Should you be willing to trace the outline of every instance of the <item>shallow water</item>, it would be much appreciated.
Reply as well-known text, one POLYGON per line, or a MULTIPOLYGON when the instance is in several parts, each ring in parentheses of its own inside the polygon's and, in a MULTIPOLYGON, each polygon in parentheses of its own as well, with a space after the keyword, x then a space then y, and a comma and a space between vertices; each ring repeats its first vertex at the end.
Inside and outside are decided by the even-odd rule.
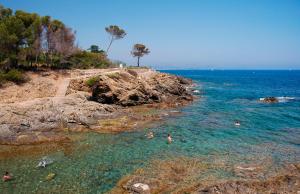
MULTIPOLYGON (((14 174, 15 180, 6 183, 0 182, 0 193, 103 193, 110 190, 120 178, 147 164, 153 160, 184 156, 198 157, 208 161, 221 161, 230 166, 248 163, 255 164, 272 163, 271 171, 288 162, 300 162, 300 101, 296 98, 300 98, 300 71, 167 71, 167 72, 192 78, 197 85, 195 89, 200 90, 200 98, 191 105, 179 109, 183 114, 169 117, 164 123, 153 129, 141 129, 135 132, 116 134, 83 133, 77 142, 71 145, 69 151, 59 149, 47 155, 56 162, 44 168, 36 168, 37 163, 44 155, 19 156, 12 158, 0 160, 0 170, 4 172, 6 170, 14 174), (265 96, 290 97, 297 97, 293 100, 275 104, 265 104, 257 101, 265 96), (151 140, 145 139, 145 134, 150 130, 154 132, 155 138, 151 140), (166 137, 169 132, 175 141, 170 145, 166 143, 166 137), (45 181, 45 177, 52 172, 57 175, 52 181, 45 181), (235 120, 241 121, 241 126, 237 127, 233 124, 235 120)), ((222 178, 231 178, 234 173, 225 173, 220 169, 218 176, 222 178)))

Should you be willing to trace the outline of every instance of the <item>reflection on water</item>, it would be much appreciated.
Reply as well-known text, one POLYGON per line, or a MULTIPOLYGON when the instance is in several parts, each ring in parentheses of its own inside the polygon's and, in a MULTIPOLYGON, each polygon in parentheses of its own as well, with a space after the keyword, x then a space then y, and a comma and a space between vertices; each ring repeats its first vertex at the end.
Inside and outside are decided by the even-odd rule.
MULTIPOLYGON (((211 175, 221 178, 229 179, 236 176, 235 170, 237 166, 249 165, 264 166, 270 174, 286 162, 300 162, 300 101, 291 101, 287 103, 269 104, 264 104, 257 101, 260 97, 271 96, 291 96, 300 97, 300 72, 278 72, 266 71, 253 73, 245 71, 216 71, 212 72, 200 71, 172 71, 171 73, 180 74, 192 78, 198 84, 195 89, 201 90, 202 99, 197 100, 191 105, 181 109, 182 114, 166 116, 167 121, 152 129, 141 129, 135 132, 115 134, 82 133, 75 143, 69 145, 48 147, 39 150, 34 148, 28 150, 21 148, 13 148, 14 157, 0 157, 0 171, 10 171, 15 178, 12 182, 0 183, 0 189, 6 193, 102 193, 111 189, 125 175, 133 173, 137 169, 148 165, 153 161, 168 159, 173 160, 178 157, 186 157, 200 159, 204 162, 215 164, 223 164, 222 168, 216 165, 213 171, 209 171, 205 174, 201 174, 197 179, 205 179, 211 175), (51 157, 55 162, 45 168, 36 168, 37 163, 45 155, 51 157), (55 179, 49 181, 44 178, 50 173, 56 173, 55 179), (154 132, 154 138, 150 140, 144 135, 150 130, 154 132), (175 142, 167 144, 166 137, 169 132, 175 142), (234 120, 240 120, 241 126, 234 126, 234 120)), ((1 152, 9 151, 8 147, 1 146, 1 152)))

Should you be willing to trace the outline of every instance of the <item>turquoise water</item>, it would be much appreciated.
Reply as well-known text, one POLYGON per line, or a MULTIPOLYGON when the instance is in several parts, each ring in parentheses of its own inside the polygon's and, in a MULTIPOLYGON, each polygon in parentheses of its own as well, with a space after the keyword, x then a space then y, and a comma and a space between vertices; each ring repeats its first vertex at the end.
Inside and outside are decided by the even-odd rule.
MULTIPOLYGON (((167 117, 165 122, 152 129, 141 129, 135 132, 116 134, 83 133, 77 142, 69 146, 70 151, 60 150, 49 153, 48 157, 55 159, 54 163, 43 169, 36 168, 37 163, 43 155, 23 156, 0 160, 0 171, 9 171, 14 174, 15 180, 7 183, 0 182, 0 193, 103 193, 113 188, 119 179, 154 160, 164 159, 183 156, 198 157, 206 161, 224 161, 228 167, 246 163, 257 164, 272 163, 272 170, 288 162, 300 162, 300 71, 166 71, 170 73, 192 78, 197 85, 195 89, 200 90, 199 98, 191 105, 177 109, 181 111, 180 115, 167 117), (258 102, 259 97, 274 96, 278 97, 287 96, 295 99, 275 104, 265 104, 258 102), (51 181, 43 181, 50 172, 56 173, 56 177, 51 181), (151 140, 146 139, 145 134, 150 130, 154 132, 155 138, 151 140), (175 141, 170 145, 166 143, 166 137, 169 132, 175 141), (238 127, 234 126, 234 120, 239 120, 242 125, 238 127)), ((224 178, 234 176, 231 172, 224 172, 220 170, 219 177, 224 178)))

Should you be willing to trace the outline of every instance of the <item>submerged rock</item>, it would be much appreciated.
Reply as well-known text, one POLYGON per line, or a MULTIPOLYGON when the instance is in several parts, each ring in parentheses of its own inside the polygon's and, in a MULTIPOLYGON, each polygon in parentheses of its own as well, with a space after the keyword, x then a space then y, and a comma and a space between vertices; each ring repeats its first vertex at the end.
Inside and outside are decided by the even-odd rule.
POLYGON ((49 181, 55 178, 56 174, 54 173, 49 173, 45 178, 46 181, 49 181))
MULTIPOLYGON (((242 194, 265 193, 297 193, 300 189, 300 164, 292 164, 287 166, 283 169, 281 173, 279 173, 275 176, 273 176, 263 180, 256 179, 248 180, 244 180, 228 181, 220 183, 217 183, 213 185, 199 189, 196 193, 203 194, 218 194, 220 193, 229 194, 233 193, 238 194, 242 194)), ((241 169, 249 171, 253 171, 256 169, 251 167, 243 168, 241 169)))
POLYGON ((142 183, 136 183, 132 185, 131 188, 132 191, 135 192, 139 194, 150 194, 150 189, 149 185, 142 183))

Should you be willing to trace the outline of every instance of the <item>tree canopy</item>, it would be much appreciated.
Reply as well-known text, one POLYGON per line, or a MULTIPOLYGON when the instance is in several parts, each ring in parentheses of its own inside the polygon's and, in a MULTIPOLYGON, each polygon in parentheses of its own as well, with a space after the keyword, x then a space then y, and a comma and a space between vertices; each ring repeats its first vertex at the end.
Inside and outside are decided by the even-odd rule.
POLYGON ((109 45, 106 52, 108 53, 109 50, 113 41, 115 40, 124 38, 126 35, 126 34, 125 30, 121 29, 119 26, 115 25, 110 25, 110 26, 105 28, 105 30, 110 36, 111 37, 109 45))
POLYGON ((131 55, 132 53, 133 57, 137 57, 138 59, 137 64, 139 68, 140 63, 139 65, 140 57, 142 57, 150 53, 150 51, 145 45, 141 44, 135 44, 133 47, 132 52, 131 50, 131 55))
MULTIPOLYGON (((79 56, 85 58, 81 61, 93 61, 93 65, 98 60, 102 60, 97 62, 97 67, 101 64, 106 64, 107 67, 110 63, 104 52, 98 52, 92 55, 84 53, 85 51, 80 50, 75 44, 76 39, 75 35, 75 31, 68 27, 61 21, 53 19, 49 16, 41 16, 35 13, 29 13, 19 10, 14 12, 10 9, 0 5, 0 69, 7 71, 13 69, 22 67, 43 66, 59 68, 74 65, 78 66, 78 64, 72 64, 72 62, 77 61, 79 56)), ((116 38, 123 35, 118 33, 113 36, 116 38)), ((84 64, 85 68, 91 64, 84 64)))

